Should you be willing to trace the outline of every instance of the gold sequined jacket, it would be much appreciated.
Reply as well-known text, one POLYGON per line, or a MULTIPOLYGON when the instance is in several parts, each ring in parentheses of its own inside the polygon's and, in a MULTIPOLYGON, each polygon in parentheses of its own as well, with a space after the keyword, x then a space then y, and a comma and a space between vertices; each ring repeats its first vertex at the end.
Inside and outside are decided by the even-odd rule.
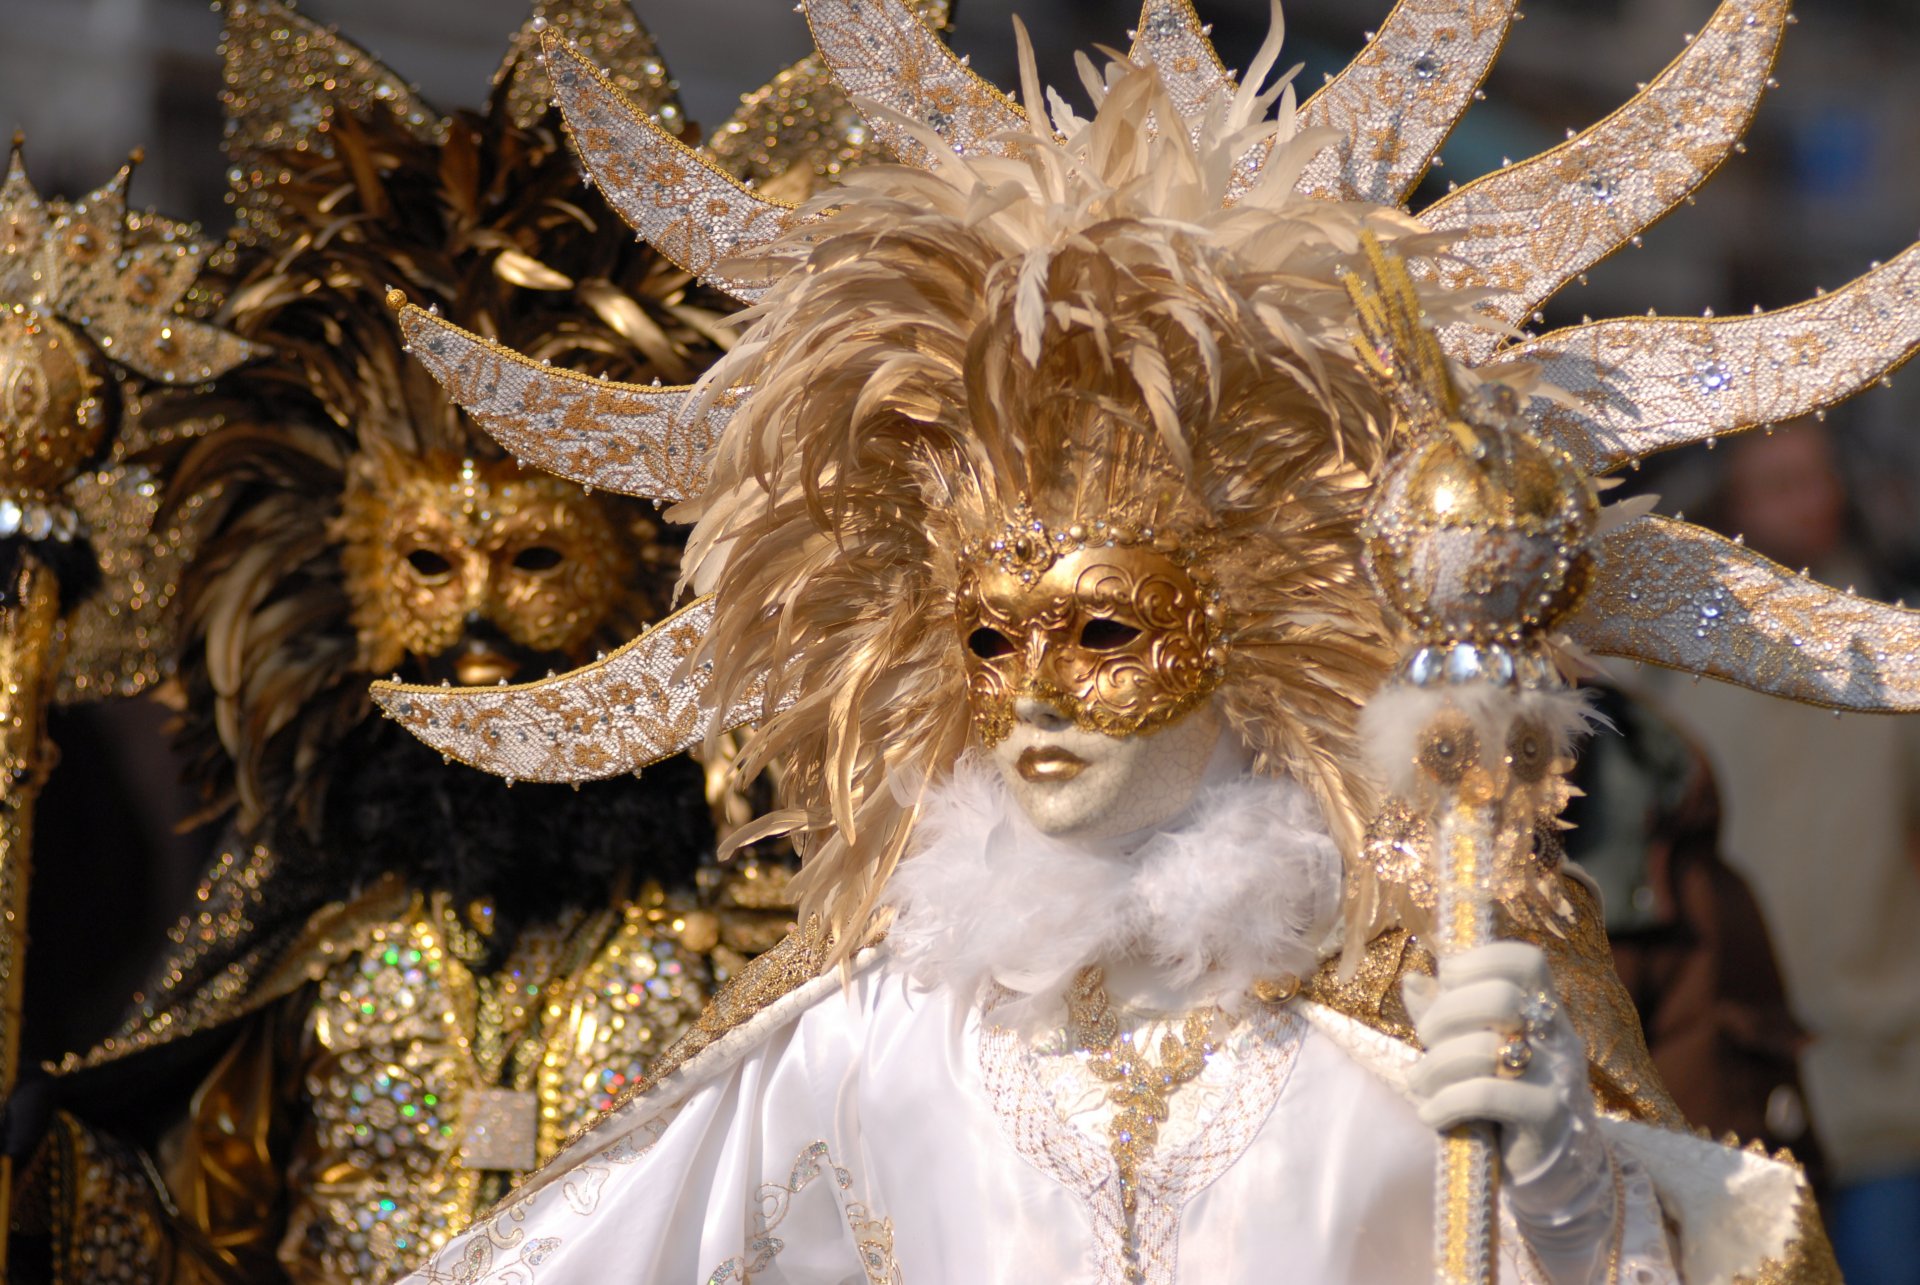
MULTIPOLYGON (((389 1280, 412 1268, 646 1073, 657 1056, 692 1026, 715 987, 788 930, 780 870, 752 864, 695 892, 669 894, 654 884, 604 907, 520 933, 510 949, 487 954, 483 914, 387 879, 351 901, 323 906, 282 950, 228 964, 183 1007, 152 1006, 144 1023, 62 1069, 81 1074, 217 1026, 226 1037, 221 1053, 156 1139, 143 1148, 62 1111, 23 1184, 15 1225, 51 1236, 54 1280, 162 1285, 281 1281, 312 1285, 389 1280)), ((209 934, 232 927, 231 916, 209 912, 190 922, 209 934)), ((228 859, 241 871, 271 854, 228 859)))

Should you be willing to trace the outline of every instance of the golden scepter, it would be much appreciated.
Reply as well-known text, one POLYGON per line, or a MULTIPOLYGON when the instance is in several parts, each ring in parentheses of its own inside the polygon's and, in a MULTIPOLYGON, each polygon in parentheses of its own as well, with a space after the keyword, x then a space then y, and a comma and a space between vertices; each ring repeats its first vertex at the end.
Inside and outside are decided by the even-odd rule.
MULTIPOLYGON (((178 311, 208 253, 192 226, 126 207, 126 188, 139 153, 107 184, 77 201, 43 201, 27 178, 16 134, 0 201, 0 774, 0 1100, 16 1087, 34 804, 54 761, 45 716, 55 702, 133 694, 159 677, 162 636, 157 617, 167 600, 170 563, 183 556, 184 519, 154 530, 158 499, 150 475, 135 460, 139 435, 132 426, 150 389, 211 379, 255 354, 252 344, 178 311)), ((0 1156, 0 1212, 11 1210, 11 1165, 0 1156)), ((0 1218, 0 1280, 5 1275, 7 1219, 0 1218)))
MULTIPOLYGON (((1400 668, 1366 711, 1369 743, 1390 787, 1424 820, 1432 842, 1434 898, 1429 944, 1442 957, 1488 945, 1495 937, 1495 910, 1528 876, 1536 826, 1556 814, 1565 798, 1557 776, 1583 709, 1553 665, 1546 640, 1577 605, 1590 579, 1598 502, 1593 486, 1568 457, 1528 431, 1512 390, 1491 384, 1463 397, 1434 334, 1423 322, 1416 289, 1404 265, 1367 238, 1368 273, 1348 279, 1363 335, 1355 344, 1367 368, 1407 422, 1412 439, 1376 488, 1365 528, 1367 566, 1379 596, 1404 627, 1408 643, 1400 668)), ((1454 1127, 1442 1140, 1437 1178, 1436 1277, 1450 1285, 1491 1285, 1496 1276, 1498 1157, 1493 1125, 1454 1127)), ((1517 1072, 1531 1050, 1512 1040, 1517 1072)))

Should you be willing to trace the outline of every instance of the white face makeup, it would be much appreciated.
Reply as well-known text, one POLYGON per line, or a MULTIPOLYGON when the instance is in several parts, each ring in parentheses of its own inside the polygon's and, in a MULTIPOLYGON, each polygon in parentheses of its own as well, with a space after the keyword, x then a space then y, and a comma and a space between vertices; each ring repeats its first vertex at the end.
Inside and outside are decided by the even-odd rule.
POLYGON ((1015 703, 1011 731, 989 751, 992 759, 1025 816, 1045 835, 1069 839, 1107 839, 1166 823, 1185 810, 1200 786, 1220 738, 1224 720, 1215 703, 1208 700, 1170 724, 1150 733, 1116 737, 1078 727, 1071 718, 1037 699, 1022 696, 1015 703))

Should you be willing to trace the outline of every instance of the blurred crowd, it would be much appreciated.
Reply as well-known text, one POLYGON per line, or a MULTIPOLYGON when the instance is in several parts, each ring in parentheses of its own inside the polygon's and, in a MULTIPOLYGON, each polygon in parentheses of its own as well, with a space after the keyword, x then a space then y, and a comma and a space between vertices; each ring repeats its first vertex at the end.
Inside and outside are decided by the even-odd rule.
MULTIPOLYGON (((1568 846, 1602 888, 1621 975, 1637 999, 1656 1060, 1695 1123, 1790 1148, 1820 1175, 1846 1278, 1864 1285, 1920 1280, 1920 719, 1837 716, 1719 686, 1628 669, 1607 672, 1598 698, 1611 723, 1585 754, 1568 846)), ((1784 304, 1840 282, 1909 244, 1920 221, 1920 173, 1908 161, 1920 143, 1920 3, 1823 0, 1794 31, 1750 148, 1686 210, 1562 297, 1542 323, 1711 303, 1720 312, 1784 304)), ((69 766, 50 787, 38 878, 29 976, 65 979, 30 991, 29 1056, 83 1046, 105 1029, 188 895, 210 839, 175 788, 162 707, 145 704, 65 714, 54 730, 69 766)), ((225 184, 218 147, 218 19, 198 0, 0 0, 0 118, 28 132, 42 188, 76 193, 136 144, 149 150, 142 199, 220 225, 225 184)), ((1831 415, 1655 463, 1628 482, 1781 562, 1889 601, 1920 591, 1920 395, 1901 378, 1891 389, 1831 415)), ((1602 115, 1660 67, 1709 0, 1539 0, 1428 186, 1469 178, 1602 115)), ((783 0, 637 0, 684 86, 691 116, 720 119, 735 94, 806 48, 804 25, 783 0)), ((303 8, 338 22, 392 63, 413 70, 437 101, 456 102, 490 70, 502 34, 522 19, 523 0, 311 0, 303 8)), ((1132 0, 960 0, 954 42, 1000 83, 1012 80, 1009 14, 1026 19, 1053 82, 1071 81, 1070 50, 1124 41, 1132 0)), ((1289 45, 1307 85, 1346 60, 1388 0, 1288 0, 1289 45)), ((1244 62, 1267 24, 1264 0, 1197 0, 1229 62, 1244 62)))

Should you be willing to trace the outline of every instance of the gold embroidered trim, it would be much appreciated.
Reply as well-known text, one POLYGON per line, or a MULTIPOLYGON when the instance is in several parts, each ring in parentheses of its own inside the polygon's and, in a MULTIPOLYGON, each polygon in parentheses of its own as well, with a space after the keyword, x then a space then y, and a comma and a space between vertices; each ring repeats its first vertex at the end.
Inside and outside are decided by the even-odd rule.
POLYGON ((1216 1048, 1212 1033, 1220 1010, 1211 1008, 1186 1015, 1181 1033, 1166 1032, 1154 1054, 1121 1031, 1098 967, 1081 970, 1067 994, 1068 1027, 1077 1049, 1089 1055, 1088 1070, 1110 1086, 1106 1096, 1116 1111, 1107 1127, 1111 1150, 1118 1172, 1123 1210, 1130 1226, 1137 1212, 1139 1170, 1153 1157, 1159 1126, 1167 1120, 1169 1100, 1175 1090, 1199 1077, 1216 1048))

